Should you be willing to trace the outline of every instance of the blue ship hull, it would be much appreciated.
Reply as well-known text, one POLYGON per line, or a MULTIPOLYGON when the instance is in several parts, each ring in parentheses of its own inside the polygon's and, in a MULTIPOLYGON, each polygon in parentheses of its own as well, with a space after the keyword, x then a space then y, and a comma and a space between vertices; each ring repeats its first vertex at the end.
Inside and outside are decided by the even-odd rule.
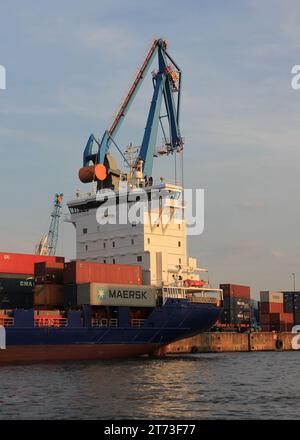
POLYGON ((142 327, 138 328, 123 326, 115 328, 103 328, 87 326, 83 327, 72 327, 56 328, 48 327, 40 328, 30 327, 30 320, 21 327, 20 322, 11 328, 6 328, 6 350, 0 350, 0 364, 13 363, 73 360, 96 359, 107 359, 129 357, 155 353, 161 347, 174 341, 182 339, 210 329, 218 319, 220 312, 220 308, 213 304, 199 303, 191 303, 183 299, 169 299, 164 306, 154 309, 142 327))

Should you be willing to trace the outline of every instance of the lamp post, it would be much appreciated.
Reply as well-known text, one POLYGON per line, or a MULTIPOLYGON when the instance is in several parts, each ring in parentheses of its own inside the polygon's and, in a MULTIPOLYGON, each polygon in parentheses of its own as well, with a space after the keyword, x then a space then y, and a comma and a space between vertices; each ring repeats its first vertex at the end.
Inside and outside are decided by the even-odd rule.
POLYGON ((292 273, 293 281, 293 289, 295 293, 296 290, 295 277, 295 273, 292 273))

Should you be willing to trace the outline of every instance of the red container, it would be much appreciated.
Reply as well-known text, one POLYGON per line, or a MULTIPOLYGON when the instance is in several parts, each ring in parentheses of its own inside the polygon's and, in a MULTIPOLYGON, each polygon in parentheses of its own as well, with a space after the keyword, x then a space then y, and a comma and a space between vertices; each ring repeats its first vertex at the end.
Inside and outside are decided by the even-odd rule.
POLYGON ((284 313, 284 307, 283 303, 265 302, 261 302, 260 305, 260 309, 261 313, 265 314, 270 313, 284 313))
POLYGON ((78 261, 73 261, 65 264, 64 273, 64 284, 99 283, 129 284, 140 285, 142 282, 141 266, 136 265, 106 264, 92 262, 78 261))
POLYGON ((293 313, 281 313, 280 316, 280 321, 286 324, 293 324, 294 322, 294 317, 293 313))
POLYGON ((235 297, 247 299, 250 299, 250 288, 251 287, 247 286, 232 284, 220 284, 220 289, 224 290, 223 291, 223 296, 226 297, 235 297))
POLYGON ((64 262, 64 257, 47 256, 43 256, 31 254, 24 254, 8 253, 0 252, 0 274, 21 274, 34 275, 34 264, 40 262, 64 262))

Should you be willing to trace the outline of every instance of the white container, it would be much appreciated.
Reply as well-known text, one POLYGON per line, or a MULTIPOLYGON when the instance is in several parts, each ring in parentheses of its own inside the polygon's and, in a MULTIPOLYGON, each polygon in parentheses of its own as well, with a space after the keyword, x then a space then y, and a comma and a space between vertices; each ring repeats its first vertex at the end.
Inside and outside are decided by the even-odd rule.
POLYGON ((261 302, 274 303, 278 303, 282 304, 283 302, 283 292, 273 291, 261 291, 260 294, 260 300, 261 302))
POLYGON ((80 305, 88 304, 94 306, 111 306, 146 307, 156 307, 157 290, 151 286, 133 285, 115 285, 99 283, 90 283, 86 284, 77 284, 77 304, 80 305))

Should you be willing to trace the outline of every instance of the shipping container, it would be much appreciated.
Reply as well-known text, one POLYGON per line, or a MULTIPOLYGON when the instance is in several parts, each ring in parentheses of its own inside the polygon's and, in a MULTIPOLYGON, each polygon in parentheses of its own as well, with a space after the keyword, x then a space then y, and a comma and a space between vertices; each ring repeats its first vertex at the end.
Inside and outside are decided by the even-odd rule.
POLYGON ((248 286, 239 285, 235 284, 220 284, 219 288, 223 290, 223 294, 224 298, 227 297, 236 297, 240 298, 249 299, 250 301, 250 287, 248 286))
POLYGON ((26 278, 28 279, 20 278, 2 278, 1 276, 0 281, 0 293, 33 293, 34 286, 35 282, 34 283, 34 278, 26 278))
POLYGON ((63 282, 64 263, 56 262, 42 262, 38 263, 35 263, 35 274, 34 272, 36 283, 39 284, 49 283, 54 284, 62 284, 63 282))
POLYGON ((280 315, 280 321, 281 321, 287 324, 293 324, 294 322, 294 314, 292 313, 283 313, 281 314, 280 315))
POLYGON ((8 253, 0 252, 0 274, 7 274, 11 273, 16 274, 23 274, 34 275, 34 264, 38 262, 48 261, 57 262, 64 262, 64 257, 45 256, 30 254, 26 254, 8 253))
POLYGON ((270 302, 275 303, 282 303, 283 305, 283 292, 273 291, 261 291, 260 294, 260 301, 266 303, 270 302))
POLYGON ((115 285, 99 283, 90 283, 86 284, 79 284, 77 287, 77 302, 79 305, 83 305, 87 304, 95 306, 99 305, 104 306, 111 306, 154 307, 156 306, 157 290, 151 286, 129 285, 115 285))
POLYGON ((63 288, 64 290, 64 308, 67 309, 78 306, 77 305, 77 285, 75 284, 65 284, 63 288))
POLYGON ((294 310, 294 324, 296 325, 300 325, 300 305, 299 307, 295 307, 294 310))
POLYGON ((284 307, 283 303, 271 302, 261 302, 260 305, 260 312, 264 314, 271 313, 284 313, 284 307))
POLYGON ((261 331, 264 332, 279 332, 280 330, 280 323, 276 324, 267 324, 261 325, 261 331))
POLYGON ((42 284, 38 285, 35 285, 34 292, 34 306, 59 306, 63 307, 64 303, 64 291, 62 285, 46 284, 42 284))
POLYGON ((33 306, 33 293, 27 293, 29 292, 21 293, 10 293, 0 292, 0 309, 12 310, 15 309, 25 309, 32 308, 33 306))
POLYGON ((284 322, 280 322, 280 331, 283 332, 291 332, 293 327, 293 324, 288 323, 284 322))
POLYGON ((284 313, 293 313, 294 303, 294 292, 283 292, 283 299, 284 313))
POLYGON ((8 279, 12 278, 25 279, 25 280, 29 278, 34 278, 34 274, 28 274, 10 273, 0 273, 0 277, 3 278, 8 279))
POLYGON ((102 283, 127 284, 140 285, 142 280, 141 267, 137 265, 103 264, 102 263, 78 261, 73 261, 65 264, 64 273, 64 284, 102 283))
POLYGON ((280 316, 282 316, 278 313, 273 313, 265 314, 261 313, 260 317, 260 321, 262 325, 269 324, 280 324, 280 316))

